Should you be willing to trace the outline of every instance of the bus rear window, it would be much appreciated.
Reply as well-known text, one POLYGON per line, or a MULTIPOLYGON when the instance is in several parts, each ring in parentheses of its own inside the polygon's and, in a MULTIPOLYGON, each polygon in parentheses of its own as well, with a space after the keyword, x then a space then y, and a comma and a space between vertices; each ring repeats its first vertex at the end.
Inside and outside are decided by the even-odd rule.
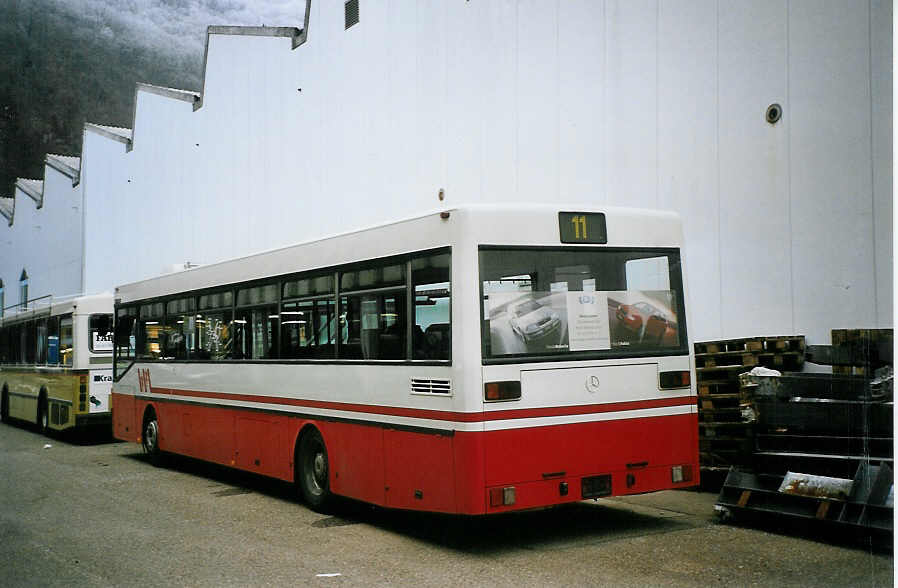
POLYGON ((669 249, 565 248, 515 248, 481 247, 479 254, 483 308, 482 339, 484 359, 571 359, 589 356, 608 357, 681 354, 687 352, 686 331, 684 322, 682 277, 678 250, 669 249))
POLYGON ((89 316, 89 343, 90 351, 96 353, 110 353, 113 351, 112 314, 94 314, 89 316))

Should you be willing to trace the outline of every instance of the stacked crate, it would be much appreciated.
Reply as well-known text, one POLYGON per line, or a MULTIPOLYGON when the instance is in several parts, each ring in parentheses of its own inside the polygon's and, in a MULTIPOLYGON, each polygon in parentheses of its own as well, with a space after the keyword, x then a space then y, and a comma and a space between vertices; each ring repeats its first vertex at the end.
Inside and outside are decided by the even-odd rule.
POLYGON ((710 488, 719 484, 732 465, 750 465, 754 446, 754 429, 755 415, 752 384, 741 385, 739 375, 758 366, 785 371, 800 370, 804 361, 805 339, 802 335, 746 338, 695 343, 696 380, 698 389, 699 444, 703 484, 710 488))
MULTIPOLYGON (((790 521, 806 531, 812 528, 816 537, 822 532, 888 548, 893 546, 894 429, 892 373, 890 365, 875 378, 853 375, 808 372, 777 375, 742 375, 740 379, 754 387, 754 406, 757 412, 754 435, 755 446, 751 468, 732 468, 724 482, 715 509, 723 516, 770 522, 780 528, 781 522, 790 521)), ((841 362, 853 354, 836 354, 829 356, 841 362)))

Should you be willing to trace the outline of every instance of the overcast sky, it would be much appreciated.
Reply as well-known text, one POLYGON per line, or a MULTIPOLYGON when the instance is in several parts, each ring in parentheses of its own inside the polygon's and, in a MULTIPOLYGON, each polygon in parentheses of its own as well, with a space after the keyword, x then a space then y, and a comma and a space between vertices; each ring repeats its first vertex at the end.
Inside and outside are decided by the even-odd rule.
POLYGON ((62 11, 70 14, 74 19, 87 21, 98 34, 111 37, 132 36, 135 43, 178 53, 202 53, 207 25, 278 26, 303 27, 306 0, 48 0, 62 11))

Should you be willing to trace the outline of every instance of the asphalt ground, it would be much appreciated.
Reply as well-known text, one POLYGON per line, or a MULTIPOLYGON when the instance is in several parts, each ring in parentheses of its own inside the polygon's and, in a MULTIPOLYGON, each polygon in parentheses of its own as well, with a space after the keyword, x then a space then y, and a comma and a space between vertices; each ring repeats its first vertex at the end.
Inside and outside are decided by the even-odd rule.
POLYGON ((0 586, 117 586, 140 585, 201 586, 311 585, 476 586, 893 586, 893 556, 833 537, 823 539, 801 530, 722 524, 714 514, 715 493, 678 491, 578 503, 562 508, 475 519, 385 510, 346 501, 331 515, 316 514, 295 500, 292 485, 192 460, 174 457, 163 467, 151 466, 136 445, 115 442, 96 432, 83 438, 45 438, 26 426, 2 424, 0 430, 0 586))

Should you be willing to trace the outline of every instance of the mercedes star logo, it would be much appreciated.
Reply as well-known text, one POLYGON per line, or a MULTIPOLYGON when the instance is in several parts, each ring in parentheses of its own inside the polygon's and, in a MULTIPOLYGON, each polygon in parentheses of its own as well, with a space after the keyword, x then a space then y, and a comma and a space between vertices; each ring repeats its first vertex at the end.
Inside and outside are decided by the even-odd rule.
POLYGON ((598 391, 600 383, 598 376, 594 375, 591 375, 586 378, 585 386, 587 390, 591 393, 595 393, 598 391))

